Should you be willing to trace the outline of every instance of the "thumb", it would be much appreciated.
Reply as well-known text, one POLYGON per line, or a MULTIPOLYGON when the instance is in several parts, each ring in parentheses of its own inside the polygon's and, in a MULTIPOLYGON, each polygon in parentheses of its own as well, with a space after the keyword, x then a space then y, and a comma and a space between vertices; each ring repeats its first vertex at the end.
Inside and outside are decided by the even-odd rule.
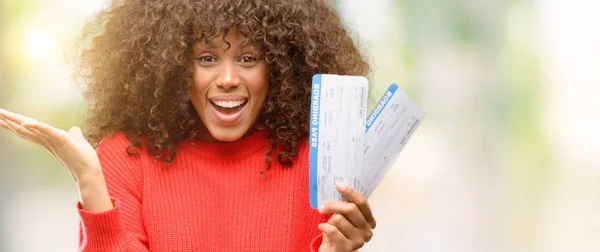
POLYGON ((322 240, 321 244, 319 248, 319 252, 334 251, 334 246, 333 241, 329 235, 325 233, 323 233, 322 236, 322 240))
POLYGON ((328 234, 323 233, 322 244, 322 245, 326 245, 328 246, 333 245, 333 241, 332 240, 328 234))
POLYGON ((83 134, 80 128, 76 126, 74 126, 69 129, 68 133, 71 137, 78 145, 83 146, 89 145, 89 143, 83 134))
POLYGON ((80 140, 84 139, 84 137, 80 128, 76 126, 72 127, 71 127, 68 132, 71 137, 76 140, 80 140))

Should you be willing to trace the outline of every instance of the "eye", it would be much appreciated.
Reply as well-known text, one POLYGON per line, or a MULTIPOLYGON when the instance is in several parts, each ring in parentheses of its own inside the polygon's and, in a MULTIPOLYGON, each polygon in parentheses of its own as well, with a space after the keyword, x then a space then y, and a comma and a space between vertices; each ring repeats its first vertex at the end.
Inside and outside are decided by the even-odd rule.
POLYGON ((253 56, 242 56, 239 61, 242 63, 246 64, 250 64, 256 62, 257 60, 257 58, 253 56))
POLYGON ((203 63, 212 63, 216 62, 216 59, 214 57, 207 55, 203 56, 201 56, 197 58, 197 59, 203 63))
POLYGON ((197 62, 199 66, 208 67, 212 66, 216 64, 217 64, 217 58, 212 54, 208 53, 205 53, 201 54, 194 59, 197 62))

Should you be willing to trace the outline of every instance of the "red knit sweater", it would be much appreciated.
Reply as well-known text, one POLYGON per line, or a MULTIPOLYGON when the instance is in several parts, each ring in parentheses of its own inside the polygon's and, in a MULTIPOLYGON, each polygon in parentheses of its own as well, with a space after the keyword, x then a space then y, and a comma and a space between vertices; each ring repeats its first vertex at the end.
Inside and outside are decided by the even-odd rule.
POLYGON ((319 223, 325 222, 330 215, 322 215, 309 206, 308 189, 308 144, 300 144, 298 158, 291 168, 284 168, 275 161, 264 179, 259 172, 265 168, 265 154, 269 148, 264 133, 258 132, 231 143, 211 143, 189 140, 178 144, 176 159, 169 165, 154 160, 142 150, 139 157, 129 157, 125 151, 129 143, 122 133, 106 138, 98 147, 97 151, 115 208, 104 213, 91 213, 78 206, 81 219, 80 249, 84 251, 286 251, 317 251, 322 237, 317 227, 319 223))

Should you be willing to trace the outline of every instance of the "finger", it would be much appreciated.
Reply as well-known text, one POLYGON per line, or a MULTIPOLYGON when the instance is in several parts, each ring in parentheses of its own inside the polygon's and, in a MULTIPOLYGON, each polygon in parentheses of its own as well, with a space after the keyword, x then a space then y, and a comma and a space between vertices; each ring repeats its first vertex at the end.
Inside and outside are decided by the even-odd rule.
POLYGON ((349 186, 342 184, 336 184, 336 189, 349 201, 357 205, 359 209, 362 213, 366 220, 369 224, 371 228, 375 228, 376 222, 374 218, 370 207, 366 198, 359 192, 349 186))
POLYGON ((0 119, 2 119, 8 128, 10 130, 14 133, 23 138, 27 140, 32 142, 37 143, 36 139, 34 139, 33 133, 29 132, 28 130, 21 126, 22 120, 31 119, 21 115, 19 115, 3 109, 0 109, 0 119))
POLYGON ((14 134, 15 134, 17 133, 13 131, 11 127, 6 123, 8 122, 6 122, 0 118, 0 128, 2 128, 13 133, 14 134))
POLYGON ((7 125, 7 129, 9 130, 18 136, 24 139, 34 143, 39 144, 38 140, 34 133, 31 132, 22 126, 12 121, 8 120, 4 120, 5 124, 7 125))
POLYGON ((348 220, 352 223, 352 225, 358 228, 365 228, 370 227, 362 213, 355 203, 339 201, 332 202, 325 204, 321 210, 320 208, 320 213, 331 213, 340 214, 344 216, 348 220))
POLYGON ((2 109, 0 109, 0 118, 2 118, 5 122, 7 121, 11 121, 20 125, 22 121, 29 119, 32 119, 18 114, 2 109))
POLYGON ((6 114, 7 115, 9 114, 12 113, 4 109, 0 108, 0 118, 4 118, 6 114))
POLYGON ((6 122, 0 119, 0 126, 8 130, 9 130, 20 137, 33 143, 40 145, 46 149, 48 151, 56 158, 56 155, 49 144, 41 136, 42 134, 38 132, 35 132, 35 130, 23 127, 28 131, 33 134, 32 135, 28 134, 24 136, 22 133, 18 133, 17 130, 19 129, 19 125, 12 123, 10 123, 10 125, 6 122))
POLYGON ((340 214, 335 214, 326 222, 334 226, 344 234, 344 236, 352 240, 352 239, 356 239, 358 238, 363 239, 363 236, 361 234, 361 230, 356 227, 342 215, 340 214))
POLYGON ((75 126, 74 126, 69 129, 68 134, 75 140, 79 142, 87 142, 87 141, 83 135, 82 131, 79 127, 75 126))
POLYGON ((336 244, 336 248, 339 250, 346 251, 351 251, 353 250, 352 246, 352 242, 336 227, 328 223, 321 223, 318 227, 323 233, 329 237, 333 244, 336 244))
POLYGON ((23 121, 23 125, 27 126, 28 128, 32 128, 37 130, 43 134, 51 145, 56 148, 61 148, 65 144, 67 140, 66 135, 67 135, 65 131, 57 129, 51 126, 33 119, 23 121))

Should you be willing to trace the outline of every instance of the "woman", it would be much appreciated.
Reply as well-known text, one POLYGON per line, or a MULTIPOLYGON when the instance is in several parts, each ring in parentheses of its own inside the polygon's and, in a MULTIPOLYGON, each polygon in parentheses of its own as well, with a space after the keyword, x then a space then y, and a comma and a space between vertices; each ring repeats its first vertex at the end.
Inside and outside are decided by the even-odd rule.
POLYGON ((370 240, 375 223, 366 199, 358 192, 344 185, 338 185, 336 189, 350 202, 332 202, 317 211, 310 208, 308 197, 308 129, 311 76, 317 73, 352 75, 367 75, 368 68, 333 10, 319 0, 284 1, 280 0, 115 0, 87 26, 84 40, 92 43, 80 53, 79 72, 89 105, 85 138, 77 126, 66 132, 26 117, 0 109, 0 126, 47 149, 71 173, 80 195, 79 210, 81 218, 80 249, 87 251, 354 251, 370 240))

